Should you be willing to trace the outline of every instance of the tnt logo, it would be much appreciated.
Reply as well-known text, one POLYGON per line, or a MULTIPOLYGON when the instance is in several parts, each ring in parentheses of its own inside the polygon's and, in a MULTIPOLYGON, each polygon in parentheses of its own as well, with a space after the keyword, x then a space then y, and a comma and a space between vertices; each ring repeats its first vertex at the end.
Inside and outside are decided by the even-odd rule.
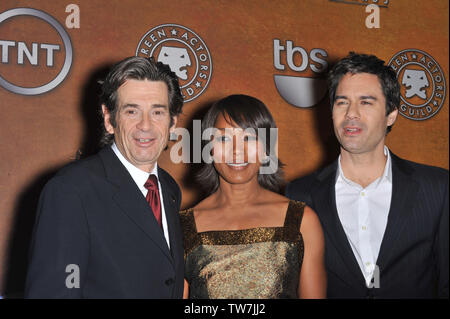
POLYGON ((287 71, 296 75, 295 76, 276 74, 274 78, 275 85, 280 95, 289 103, 297 107, 305 108, 306 107, 311 107, 319 103, 325 95, 327 90, 326 80, 320 76, 328 68, 328 63, 326 59, 328 55, 324 49, 316 48, 308 50, 300 46, 295 46, 293 41, 288 40, 284 43, 277 39, 273 39, 273 46, 274 67, 279 71, 287 71), (308 77, 308 73, 314 75, 308 77))
MULTIPOLYGON (((31 43, 31 51, 25 42, 20 42, 0 40, 0 45, 2 52, 2 56, 1 63, 9 63, 9 49, 17 46, 17 64, 24 64, 24 57, 26 57, 28 61, 31 65, 38 65, 39 52, 38 49, 38 43, 31 43)), ((53 58, 55 49, 56 51, 60 51, 60 45, 44 44, 39 44, 40 49, 46 51, 46 65, 51 67, 54 65, 53 58)))
POLYGON ((35 95, 45 93, 57 87, 66 77, 72 64, 72 46, 69 36, 62 25, 48 14, 39 10, 28 8, 17 8, 0 13, 0 86, 14 93, 25 95, 35 95))

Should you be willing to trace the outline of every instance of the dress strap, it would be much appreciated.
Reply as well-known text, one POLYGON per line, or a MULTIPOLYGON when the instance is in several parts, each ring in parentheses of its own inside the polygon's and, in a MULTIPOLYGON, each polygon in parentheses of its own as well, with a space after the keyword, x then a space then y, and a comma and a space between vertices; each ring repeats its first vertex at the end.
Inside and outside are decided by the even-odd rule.
POLYGON ((185 258, 190 251, 197 245, 199 241, 199 237, 196 228, 194 216, 193 212, 193 208, 190 208, 182 211, 181 210, 179 215, 183 233, 183 238, 185 249, 185 258))
POLYGON ((305 203, 300 201, 290 200, 286 214, 284 226, 284 228, 292 232, 299 232, 303 216, 304 211, 305 203))
POLYGON ((193 213, 193 208, 189 208, 179 212, 180 216, 180 219, 182 219, 183 226, 190 228, 195 230, 195 221, 193 213))

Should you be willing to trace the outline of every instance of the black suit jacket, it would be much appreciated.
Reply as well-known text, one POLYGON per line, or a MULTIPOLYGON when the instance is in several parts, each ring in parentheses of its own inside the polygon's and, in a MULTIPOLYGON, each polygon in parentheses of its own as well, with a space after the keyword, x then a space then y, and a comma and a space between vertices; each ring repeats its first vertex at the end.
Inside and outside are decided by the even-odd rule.
POLYGON ((181 231, 178 214, 181 202, 181 193, 179 187, 167 172, 159 167, 158 173, 162 190, 170 240, 170 250, 149 205, 130 175, 110 147, 106 147, 96 155, 68 165, 47 183, 41 194, 31 248, 31 256, 27 279, 25 296, 29 298, 182 298, 184 273, 183 249, 181 231), (69 288, 66 282, 72 287, 75 282, 76 269, 69 265, 74 265, 79 268, 80 280, 79 288, 69 288))
POLYGON ((363 276, 339 219, 336 206, 335 191, 335 183, 337 168, 337 161, 325 168, 305 177, 295 180, 288 185, 286 191, 287 197, 305 202, 316 211, 323 227, 325 238, 325 260, 328 279, 328 287, 327 294, 329 298, 420 298, 449 297, 449 178, 448 171, 440 168, 422 165, 401 159, 391 153, 393 183, 391 204, 388 219, 377 262, 379 269, 379 288, 367 288, 363 276))

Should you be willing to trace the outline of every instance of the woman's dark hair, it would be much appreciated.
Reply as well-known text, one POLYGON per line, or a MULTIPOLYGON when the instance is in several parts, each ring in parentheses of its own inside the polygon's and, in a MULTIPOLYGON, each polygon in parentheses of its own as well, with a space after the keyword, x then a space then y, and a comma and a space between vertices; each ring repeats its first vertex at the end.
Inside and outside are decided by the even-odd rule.
MULTIPOLYGON (((173 117, 181 114, 183 103, 183 98, 179 86, 178 77, 171 71, 169 66, 160 62, 156 62, 151 58, 146 58, 133 56, 124 59, 113 66, 104 81, 98 81, 101 85, 100 103, 105 105, 110 115, 111 126, 116 127, 116 115, 118 108, 117 102, 118 98, 118 88, 130 79, 138 80, 161 81, 167 84, 168 89, 169 111, 171 118, 171 126, 173 117)), ((112 143, 114 136, 110 134, 103 127, 103 135, 100 142, 101 146, 108 145, 112 143)), ((100 112, 103 114, 100 108, 100 112)))
MULTIPOLYGON (((359 54, 352 52, 350 52, 348 56, 339 61, 330 71, 328 75, 328 82, 329 96, 332 109, 335 101, 335 93, 340 81, 345 74, 349 73, 354 74, 363 73, 367 73, 375 75, 378 77, 386 102, 386 116, 396 109, 397 109, 400 103, 400 88, 395 71, 388 66, 386 66, 384 61, 373 55, 359 54)), ((386 134, 391 130, 392 126, 388 126, 386 134)))
MULTIPOLYGON (((213 128, 219 115, 222 114, 227 121, 232 121, 244 130, 250 128, 256 132, 258 139, 262 139, 263 145, 265 145, 265 152, 269 157, 269 162, 261 165, 271 165, 271 163, 277 165, 276 171, 270 174, 258 174, 258 181, 261 186, 269 190, 276 192, 280 192, 284 184, 283 173, 282 167, 285 165, 273 154, 270 154, 271 147, 271 143, 276 142, 276 136, 273 140, 273 130, 269 129, 276 129, 276 124, 270 112, 263 102, 253 97, 245 95, 231 95, 214 103, 203 118, 202 123, 202 132, 208 129, 213 128), (262 129, 266 132, 259 137, 258 129, 262 129)), ((202 167, 196 175, 197 180, 204 189, 207 196, 215 192, 219 186, 219 177, 213 163, 203 163, 202 167)), ((202 140, 202 150, 209 141, 202 140)))

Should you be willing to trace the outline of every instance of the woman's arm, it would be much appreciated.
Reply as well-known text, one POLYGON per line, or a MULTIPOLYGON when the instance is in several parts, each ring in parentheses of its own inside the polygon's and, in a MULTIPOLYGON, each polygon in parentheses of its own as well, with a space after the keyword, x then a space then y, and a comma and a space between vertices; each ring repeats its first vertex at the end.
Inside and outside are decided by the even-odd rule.
POLYGON ((184 284, 183 299, 188 299, 189 295, 189 286, 187 281, 186 280, 185 278, 184 280, 184 284))
POLYGON ((326 274, 324 263, 324 239, 321 224, 315 212, 309 207, 305 205, 303 219, 300 228, 300 232, 302 233, 304 244, 304 256, 299 278, 298 297, 304 299, 317 299, 326 298, 326 287, 327 283, 326 274))

